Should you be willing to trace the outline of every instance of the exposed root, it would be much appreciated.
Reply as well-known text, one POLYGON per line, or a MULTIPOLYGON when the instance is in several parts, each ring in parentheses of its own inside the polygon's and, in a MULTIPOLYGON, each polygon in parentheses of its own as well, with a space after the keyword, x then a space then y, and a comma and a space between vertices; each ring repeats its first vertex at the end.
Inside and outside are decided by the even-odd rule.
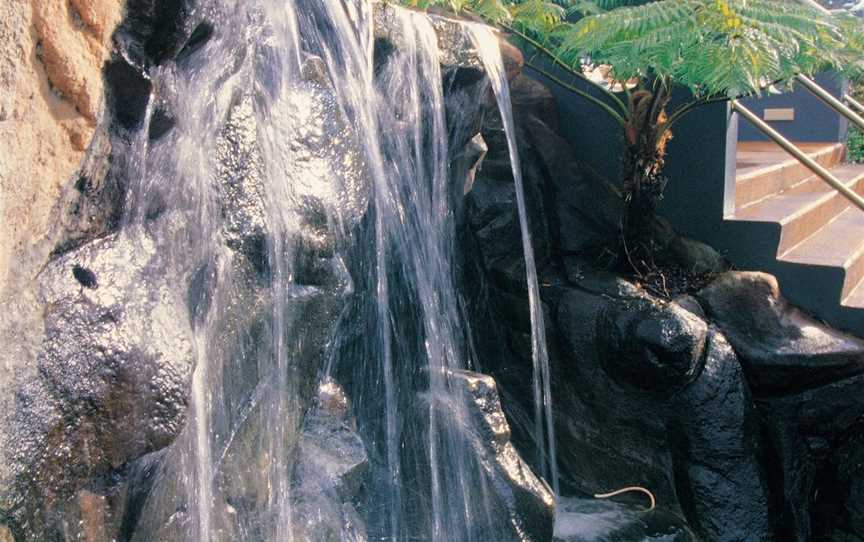
POLYGON ((645 488, 637 486, 630 486, 609 493, 601 494, 595 494, 593 498, 602 499, 607 499, 622 494, 630 492, 639 492, 645 494, 650 500, 650 507, 644 511, 646 512, 653 511, 656 507, 656 500, 652 492, 645 488))

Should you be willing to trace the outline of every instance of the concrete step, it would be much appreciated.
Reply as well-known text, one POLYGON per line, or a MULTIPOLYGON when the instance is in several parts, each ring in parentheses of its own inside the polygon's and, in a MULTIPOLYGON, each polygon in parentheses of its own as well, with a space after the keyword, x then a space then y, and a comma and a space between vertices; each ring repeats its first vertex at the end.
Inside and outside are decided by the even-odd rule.
POLYGON ((851 206, 809 238, 779 257, 781 261, 816 266, 834 267, 843 270, 844 279, 840 299, 847 299, 864 279, 864 211, 851 206))
MULTIPOLYGON (((735 202, 737 209, 742 209, 772 196, 794 189, 814 176, 809 169, 774 143, 741 143, 737 153, 735 202)), ((835 167, 842 161, 845 154, 845 146, 840 143, 804 143, 799 145, 809 156, 828 169, 835 167)))
POLYGON ((862 282, 852 293, 843 300, 842 305, 847 308, 864 310, 864 282, 862 282))
MULTIPOLYGON (((823 186, 817 189, 815 184, 811 191, 781 193, 767 198, 737 211, 731 220, 741 220, 755 222, 773 222, 781 225, 781 235, 776 255, 783 255, 812 236, 846 210, 851 205, 842 195, 823 183, 823 186)), ((845 165, 836 168, 831 172, 849 187, 864 196, 864 165, 845 165)))

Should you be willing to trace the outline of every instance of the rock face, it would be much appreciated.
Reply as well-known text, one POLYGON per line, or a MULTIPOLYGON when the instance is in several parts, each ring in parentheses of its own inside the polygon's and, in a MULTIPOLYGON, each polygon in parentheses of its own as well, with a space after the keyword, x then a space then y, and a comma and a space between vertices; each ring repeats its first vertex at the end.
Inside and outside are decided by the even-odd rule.
MULTIPOLYGON (((558 131, 554 101, 542 85, 521 75, 511 82, 512 99, 550 349, 552 398, 563 493, 593 495, 636 484, 650 489, 658 499, 659 511, 685 522, 700 540, 810 540, 818 533, 858 533, 862 497, 851 477, 860 467, 860 455, 851 451, 861 432, 862 394, 850 391, 861 385, 862 341, 831 330, 786 303, 771 276, 746 273, 724 273, 729 265, 711 248, 679 236, 660 219, 654 236, 669 263, 712 277, 704 288, 670 299, 660 298, 656 286, 607 271, 608 247, 615 246, 622 207, 615 184, 584 171, 558 131)), ((527 458, 533 458, 530 325, 513 184, 505 142, 493 111, 482 129, 489 150, 467 195, 464 251, 473 326, 484 366, 499 381, 516 444, 527 458)), ((583 539, 562 530, 562 539, 583 539)))
POLYGON ((502 409, 494 379, 486 375, 464 371, 453 371, 448 375, 457 391, 466 395, 468 407, 467 416, 479 421, 479 434, 474 436, 479 446, 476 452, 481 465, 489 471, 490 478, 496 481, 496 503, 493 509, 506 511, 516 540, 529 541, 550 540, 555 516, 555 498, 548 486, 533 473, 531 469, 521 457, 512 443, 510 429, 502 409))
POLYGON ((368 457, 362 440, 356 431, 356 423, 350 411, 350 403, 343 389, 332 380, 326 380, 319 385, 315 402, 305 420, 303 432, 298 445, 299 451, 293 474, 293 484, 296 490, 291 494, 294 500, 295 536, 308 541, 345 540, 354 541, 366 540, 365 526, 352 501, 361 489, 368 470, 368 457))
MULTIPOLYGON (((3 352, 4 370, 16 373, 2 402, 6 423, 0 431, 0 536, 24 540, 65 539, 103 540, 283 539, 288 503, 298 512, 292 527, 305 539, 362 540, 367 537, 361 495, 369 484, 369 457, 343 390, 332 381, 317 382, 347 301, 370 293, 355 291, 352 274, 368 265, 354 243, 367 240, 371 189, 356 128, 347 122, 323 59, 303 50, 298 79, 286 85, 276 41, 226 34, 219 22, 233 21, 220 4, 202 10, 183 0, 130 0, 109 54, 108 40, 119 20, 111 3, 35 1, 29 19, 19 9, 4 32, 32 26, 43 70, 36 79, 68 115, 56 122, 70 144, 68 171, 37 171, 39 177, 58 182, 78 168, 68 191, 38 194, 27 240, 39 239, 31 261, 15 275, 15 285, 26 285, 40 268, 33 290, 14 291, 11 301, 29 310, 1 329, 11 346, 3 352)), ((509 523, 500 530, 519 541, 551 539, 553 497, 512 445, 493 380, 482 375, 454 372, 452 379, 484 434, 471 434, 477 465, 495 484, 496 503, 509 523)), ((484 151, 477 105, 483 75, 458 22, 435 16, 432 25, 441 41, 446 86, 466 109, 451 110, 454 195, 459 202, 484 151)), ((378 6, 380 61, 399 44, 393 9, 378 6)), ((0 194, 24 203, 31 194, 3 176, 0 194)), ((20 113, 19 95, 13 95, 10 110, 16 122, 39 124, 20 113)), ((509 69, 518 72, 521 56, 511 47, 509 69)), ((0 113, 0 130, 13 127, 0 113)))
MULTIPOLYGON (((35 257, 34 266, 38 266, 47 253, 38 243, 47 236, 52 225, 52 210, 62 191, 74 183, 74 176, 94 135, 104 100, 102 67, 111 50, 111 35, 122 17, 124 5, 122 0, 71 1, 51 0, 11 0, 0 7, 0 117, 0 212, 4 227, 0 244, 0 293, 4 289, 11 262, 28 262, 35 257)), ((16 263, 14 273, 21 272, 20 265, 16 263)))
POLYGON ((88 480, 107 475, 133 459, 170 444, 185 425, 189 383, 194 362, 188 320, 156 252, 156 243, 142 231, 117 234, 92 242, 51 262, 39 276, 41 301, 45 304, 45 332, 38 356, 39 378, 26 383, 19 395, 11 427, 7 429, 2 445, 11 460, 11 479, 4 479, 3 507, 16 519, 17 528, 37 540, 42 532, 63 529, 52 515, 88 480))

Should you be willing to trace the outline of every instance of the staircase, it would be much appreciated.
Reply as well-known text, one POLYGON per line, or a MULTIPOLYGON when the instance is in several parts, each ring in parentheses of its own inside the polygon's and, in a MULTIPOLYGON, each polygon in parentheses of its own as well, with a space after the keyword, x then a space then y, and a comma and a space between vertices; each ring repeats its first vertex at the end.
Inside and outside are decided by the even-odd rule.
MULTIPOLYGON (((832 324, 860 334, 864 331, 864 211, 852 206, 844 197, 775 144, 763 142, 739 142, 737 148, 734 202, 734 211, 725 215, 726 226, 735 232, 735 241, 728 246, 729 256, 738 266, 771 272, 777 276, 787 297, 832 324)), ((839 143, 800 144, 801 149, 859 194, 864 195, 864 165, 843 165, 844 147, 839 143)))

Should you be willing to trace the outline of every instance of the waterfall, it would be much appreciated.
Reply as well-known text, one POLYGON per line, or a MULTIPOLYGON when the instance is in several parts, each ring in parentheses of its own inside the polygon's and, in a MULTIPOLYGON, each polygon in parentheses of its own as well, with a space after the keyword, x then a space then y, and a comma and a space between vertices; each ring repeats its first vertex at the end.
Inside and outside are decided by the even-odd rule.
POLYGON ((506 135, 515 185, 528 288, 532 337, 533 385, 535 437, 539 449, 540 463, 547 472, 556 496, 560 495, 556 457, 549 362, 545 332, 545 327, 536 266, 532 245, 525 200, 525 194, 508 83, 497 39, 489 27, 471 24, 468 28, 473 42, 480 56, 493 88, 506 135), (546 430, 544 439, 544 420, 546 430))
MULTIPOLYGON (((384 11, 399 47, 376 49, 372 2, 331 0, 215 0, 198 6, 218 30, 200 49, 151 71, 160 99, 171 103, 177 126, 162 139, 130 143, 145 162, 129 164, 130 185, 124 227, 147 225, 159 239, 175 282, 188 286, 197 365, 192 381, 191 416, 184 432, 163 456, 134 540, 163 539, 161 530, 171 529, 176 540, 303 540, 295 511, 294 477, 297 441, 302 428, 310 360, 325 360, 318 381, 342 383, 352 403, 359 435, 368 453, 370 472, 360 499, 369 539, 457 541, 526 540, 531 527, 518 508, 546 491, 540 484, 517 490, 510 485, 515 478, 528 486, 535 480, 498 427, 485 428, 469 393, 489 384, 464 376, 476 363, 466 311, 457 283, 456 206, 463 190, 453 190, 453 134, 467 132, 460 115, 448 115, 437 32, 427 14, 399 9, 384 11)), ((539 298, 506 93, 496 41, 477 30, 472 32, 507 116, 529 276, 537 385, 545 385, 548 435, 552 439, 546 358, 539 298)), ((486 88, 465 91, 459 106, 481 107, 486 88)), ((553 443, 549 445, 552 480, 556 480, 553 443)), ((481 408, 497 409, 487 398, 481 408)))

